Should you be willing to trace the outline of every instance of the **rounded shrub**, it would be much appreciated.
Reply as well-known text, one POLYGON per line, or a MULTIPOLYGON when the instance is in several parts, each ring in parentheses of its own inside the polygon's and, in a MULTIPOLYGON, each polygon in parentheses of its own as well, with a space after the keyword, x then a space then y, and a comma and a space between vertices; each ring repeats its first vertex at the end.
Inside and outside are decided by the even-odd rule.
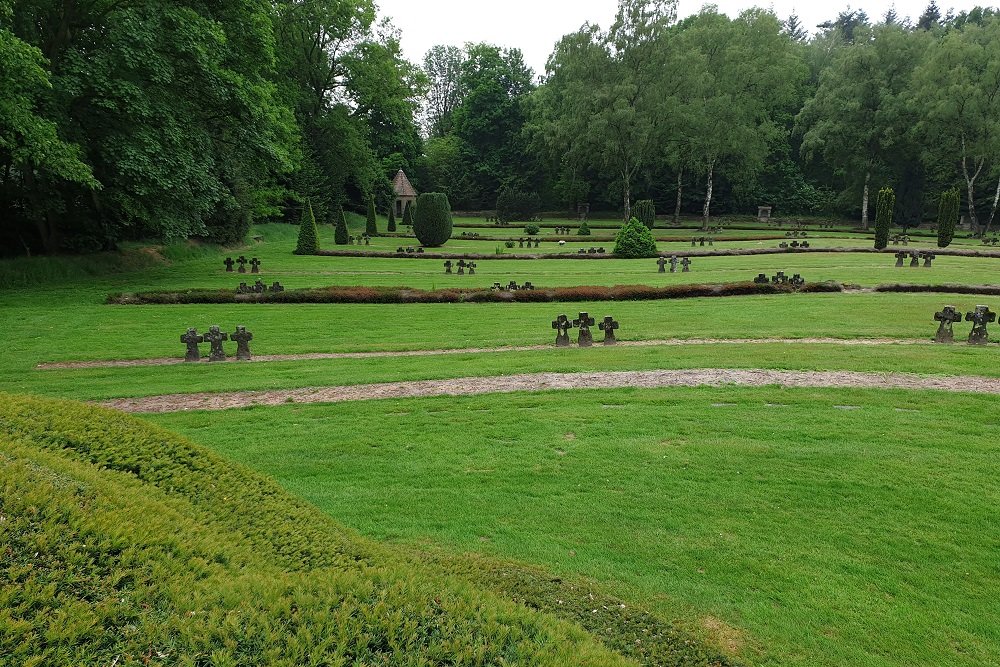
POLYGON ((450 203, 446 194, 442 193, 423 193, 418 198, 415 212, 413 216, 413 231, 419 242, 426 247, 437 247, 443 245, 451 238, 453 226, 450 203))
POLYGON ((307 203, 303 210, 299 233, 297 247, 293 254, 302 255, 308 255, 315 254, 318 249, 318 231, 311 203, 307 203))
POLYGON ((577 235, 582 236, 591 236, 591 231, 586 221, 583 221, 578 228, 577 235))
POLYGON ((617 234, 614 254, 626 258, 638 258, 656 256, 656 243, 649 228, 633 217, 630 221, 624 224, 617 234))
POLYGON ((539 226, 535 224, 530 224, 525 226, 524 230, 526 234, 531 235, 535 235, 539 234, 540 230, 539 226))

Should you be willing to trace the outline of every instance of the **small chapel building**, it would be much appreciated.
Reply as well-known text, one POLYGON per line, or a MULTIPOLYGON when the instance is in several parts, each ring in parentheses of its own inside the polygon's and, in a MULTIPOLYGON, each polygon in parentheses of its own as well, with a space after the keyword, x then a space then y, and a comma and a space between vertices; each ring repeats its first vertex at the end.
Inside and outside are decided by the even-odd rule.
POLYGON ((393 183, 393 187, 395 194, 395 217, 400 218, 403 214, 405 208, 408 203, 412 206, 415 202, 417 198, 417 193, 413 187, 402 169, 400 169, 394 178, 393 183))

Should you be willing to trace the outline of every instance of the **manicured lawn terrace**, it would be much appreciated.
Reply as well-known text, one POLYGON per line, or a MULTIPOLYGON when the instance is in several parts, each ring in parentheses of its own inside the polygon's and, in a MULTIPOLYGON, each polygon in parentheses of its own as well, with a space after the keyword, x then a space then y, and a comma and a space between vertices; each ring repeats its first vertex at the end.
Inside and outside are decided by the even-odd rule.
POLYGON ((752 665, 996 666, 1000 634, 995 608, 1000 588, 995 517, 1000 491, 994 472, 1000 437, 993 398, 896 391, 743 389, 715 389, 587 391, 300 406, 156 416, 154 420, 278 479, 283 486, 369 536, 411 544, 436 544, 543 564, 557 573, 585 573, 665 614, 712 628, 736 628, 727 641, 752 665))

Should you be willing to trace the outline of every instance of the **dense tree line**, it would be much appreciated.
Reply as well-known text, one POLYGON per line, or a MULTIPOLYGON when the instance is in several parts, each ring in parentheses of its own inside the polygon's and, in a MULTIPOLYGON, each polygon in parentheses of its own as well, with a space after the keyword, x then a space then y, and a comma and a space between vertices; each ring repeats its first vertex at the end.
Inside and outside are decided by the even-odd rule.
POLYGON ((868 227, 871 193, 889 185, 899 194, 895 221, 902 225, 935 218, 940 193, 961 185, 964 216, 983 227, 994 223, 1000 186, 1000 60, 995 54, 1000 38, 1000 18, 995 10, 980 9, 944 16, 933 2, 913 24, 891 11, 875 22, 862 11, 847 11, 819 26, 812 37, 795 15, 783 21, 769 12, 755 8, 731 19, 711 7, 678 22, 673 0, 621 0, 616 18, 606 30, 589 24, 561 39, 538 81, 523 69, 518 53, 492 48, 496 67, 481 68, 479 54, 490 47, 434 48, 424 63, 430 81, 424 128, 429 137, 420 180, 450 194, 457 209, 491 208, 499 186, 539 193, 544 209, 570 211, 585 201, 595 210, 620 211, 628 218, 634 201, 651 198, 660 214, 754 213, 759 204, 773 205, 782 214, 834 214, 855 217, 868 227), (504 123, 491 122, 477 104, 485 97, 487 112, 504 110, 504 123), (512 163, 493 156, 517 155, 512 163), (468 132, 470 125, 489 132, 468 132))
POLYGON ((433 48, 419 67, 401 56, 398 30, 379 21, 373 0, 0 0, 0 253, 106 249, 128 238, 240 240, 253 221, 301 221, 309 205, 318 224, 343 223, 342 209, 366 212, 372 198, 381 212, 391 200, 390 177, 402 167, 419 190, 446 193, 456 210, 493 210, 501 193, 514 193, 546 210, 573 211, 579 203, 629 216, 636 200, 650 201, 660 215, 746 213, 765 203, 783 214, 841 214, 869 223, 872 194, 889 185, 897 194, 896 223, 934 219, 942 192, 959 189, 963 215, 982 228, 995 226, 1000 175, 1000 15, 988 8, 944 16, 933 2, 913 23, 891 11, 876 21, 860 11, 845 11, 810 34, 799 20, 753 8, 732 19, 711 8, 679 21, 674 0, 623 0, 611 26, 585 25, 557 42, 542 75, 535 76, 517 49, 485 44, 433 48))
POLYGON ((299 220, 308 201, 320 222, 329 222, 338 205, 362 205, 373 195, 385 206, 392 192, 385 172, 417 160, 423 151, 415 117, 426 78, 421 70, 401 57, 398 34, 390 24, 376 24, 376 8, 367 0, 0 0, 0 247, 6 252, 107 249, 123 239, 146 236, 174 239, 196 236, 223 242, 240 240, 254 220, 279 219, 299 220))

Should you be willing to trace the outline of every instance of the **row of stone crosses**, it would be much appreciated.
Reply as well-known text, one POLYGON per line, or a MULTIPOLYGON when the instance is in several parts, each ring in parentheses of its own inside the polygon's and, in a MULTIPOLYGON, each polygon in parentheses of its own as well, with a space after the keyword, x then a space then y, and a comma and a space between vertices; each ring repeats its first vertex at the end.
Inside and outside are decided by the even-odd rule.
POLYGON ((445 269, 446 274, 453 274, 453 267, 457 267, 457 275, 465 275, 467 268, 469 275, 475 275, 476 263, 471 261, 467 262, 463 259, 454 264, 451 260, 445 261, 443 265, 445 269))
POLYGON ((261 262, 258 258, 254 257, 249 260, 244 256, 241 255, 234 261, 232 257, 227 257, 223 262, 226 267, 226 272, 233 272, 234 265, 239 264, 238 273, 244 274, 247 273, 246 267, 247 263, 251 265, 251 269, 250 273, 254 274, 258 274, 260 271, 261 262))
POLYGON ((793 241, 791 242, 781 242, 778 247, 781 249, 796 248, 800 248, 807 249, 811 247, 808 241, 793 241))
POLYGON ((273 282, 271 286, 265 285, 261 280, 257 280, 253 285, 249 285, 245 282, 241 282, 236 289, 236 294, 254 294, 275 293, 284 292, 285 288, 277 281, 273 282))
POLYGON ((370 245, 371 238, 367 233, 362 235, 354 236, 348 236, 348 245, 370 245))
POLYGON ((703 248, 705 246, 707 241, 708 246, 714 247, 714 237, 706 237, 696 237, 692 238, 691 242, 691 246, 694 247, 699 245, 703 248))
POLYGON ((527 243, 527 247, 531 248, 533 242, 536 249, 540 247, 540 239, 522 238, 518 238, 519 248, 525 248, 525 243, 527 243))
POLYGON ((186 344, 185 362, 198 362, 201 358, 199 343, 210 343, 210 352, 209 361, 225 361, 227 357, 223 345, 228 339, 237 343, 236 360, 249 361, 251 357, 249 343, 253 338, 253 334, 247 331, 245 326, 238 326, 233 334, 223 333, 218 325, 212 325, 204 335, 198 333, 196 328, 190 328, 180 337, 180 341, 186 344))
MULTIPOLYGON (((969 345, 987 345, 989 341, 988 324, 995 323, 998 315, 985 305, 977 305, 974 311, 965 313, 965 321, 972 322, 973 327, 968 339, 969 345)), ((955 306, 947 305, 939 312, 935 314, 934 319, 940 324, 934 342, 948 344, 954 343, 953 324, 963 322, 963 315, 955 306)))
MULTIPOLYGON (((593 337, 590 327, 595 326, 595 319, 586 312, 581 312, 576 319, 570 320, 565 314, 561 314, 550 324, 557 332, 556 347, 569 347, 571 343, 569 329, 579 328, 578 343, 579 347, 591 347, 594 343, 593 337)), ((615 331, 619 329, 619 323, 611 316, 606 316, 598 325, 599 329, 605 333, 603 345, 615 345, 617 341, 615 331)))
POLYGON ((903 268, 905 259, 910 258, 910 267, 919 267, 921 258, 924 262, 923 267, 932 268, 932 262, 937 256, 933 253, 928 251, 912 252, 899 251, 895 254, 896 260, 895 268, 903 268))
POLYGON ((794 274, 790 279, 783 271, 779 271, 778 273, 770 278, 765 274, 761 273, 752 281, 756 284, 786 284, 795 287, 800 287, 804 285, 805 281, 800 274, 794 274))
POLYGON ((424 248, 422 247, 415 248, 411 246, 405 248, 401 246, 396 249, 397 254, 424 254, 424 248))
POLYGON ((510 281, 505 288, 499 281, 492 284, 491 291, 532 291, 536 289, 530 281, 526 281, 523 285, 519 286, 516 281, 510 281))
POLYGON ((661 256, 657 261, 658 269, 658 273, 666 273, 665 267, 669 262, 670 268, 670 273, 676 273, 676 270, 679 263, 682 267, 682 272, 690 272, 690 265, 693 263, 689 257, 685 257, 679 260, 677 256, 675 255, 668 260, 661 256))

